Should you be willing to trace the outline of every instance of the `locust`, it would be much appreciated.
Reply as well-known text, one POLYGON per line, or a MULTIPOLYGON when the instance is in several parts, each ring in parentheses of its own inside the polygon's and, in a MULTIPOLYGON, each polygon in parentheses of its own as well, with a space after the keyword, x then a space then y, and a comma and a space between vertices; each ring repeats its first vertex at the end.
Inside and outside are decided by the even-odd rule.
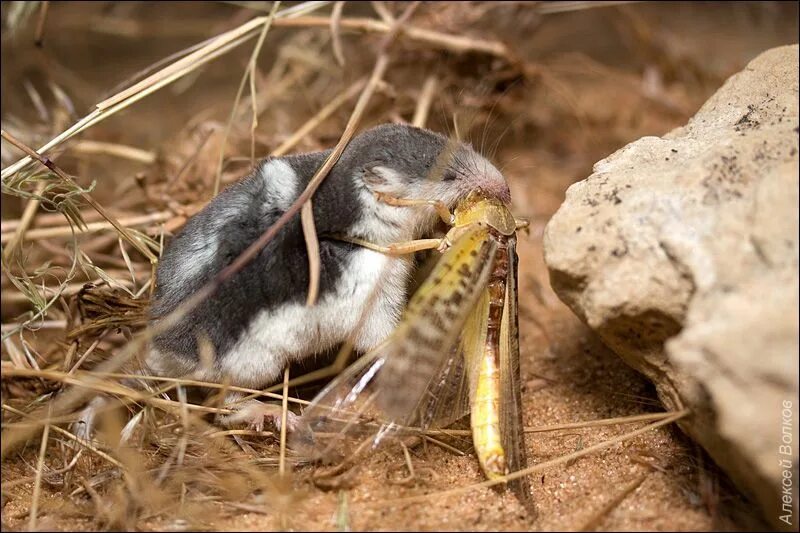
MULTIPOLYGON (((354 239, 348 240, 385 253, 400 254, 435 248, 443 253, 436 265, 411 298, 401 320, 389 338, 343 371, 318 394, 302 414, 300 426, 308 429, 297 433, 293 445, 316 459, 335 463, 392 439, 435 427, 446 427, 469 413, 473 444, 478 461, 487 478, 494 480, 527 467, 522 419, 519 358, 516 232, 528 223, 514 218, 506 204, 476 189, 458 204, 452 214, 434 202, 385 198, 393 205, 432 204, 452 226, 443 239, 425 239, 383 247, 354 239)), ((527 477, 508 482, 508 486, 527 509, 534 509, 527 477)))

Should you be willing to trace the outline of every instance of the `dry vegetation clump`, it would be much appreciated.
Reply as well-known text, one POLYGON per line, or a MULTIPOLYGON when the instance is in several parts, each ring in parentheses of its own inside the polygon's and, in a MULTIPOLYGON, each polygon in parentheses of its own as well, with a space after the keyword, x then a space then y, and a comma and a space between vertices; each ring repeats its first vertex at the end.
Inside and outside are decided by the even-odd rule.
MULTIPOLYGON (((721 82, 756 53, 796 33, 796 6, 732 6, 596 5, 580 2, 355 3, 309 2, 276 5, 254 2, 161 4, 157 10, 143 3, 3 3, 2 190, 2 497, 4 529, 459 528, 684 527, 731 526, 721 509, 739 498, 696 450, 669 427, 651 428, 642 424, 675 420, 662 414, 648 385, 612 357, 555 301, 539 258, 541 230, 569 184, 587 175, 593 162, 642 135, 659 135, 683 123, 721 82), (447 496, 439 491, 481 481, 467 435, 428 436, 426 447, 372 457, 328 493, 311 482, 315 467, 299 465, 276 432, 223 429, 212 422, 228 386, 131 374, 146 345, 146 312, 158 256, 168 238, 221 189, 245 175, 259 157, 333 147, 353 131, 384 122, 409 122, 465 138, 506 170, 520 215, 533 218, 532 237, 523 243, 520 297, 526 420, 537 440, 527 451, 535 467, 539 518, 526 516, 511 498, 484 487, 447 496), (101 392, 116 401, 98 420, 98 434, 89 442, 70 425, 85 404, 101 392), (665 510, 659 515, 618 506, 650 482, 643 508, 665 510), (546 484, 568 470, 586 474, 586 492, 570 492, 567 480, 546 484), (588 427, 564 423, 640 415, 646 417, 588 427), (697 51, 722 43, 727 47, 712 59, 697 51), (40 160, 20 165, 25 150, 39 150, 40 160), (586 502, 575 514, 562 506, 569 501, 586 502), (607 498, 604 480, 613 477, 615 492, 607 498), (419 512, 415 498, 425 494, 427 510, 419 512), (705 30, 724 21, 726 29, 717 35, 705 30), (389 510, 400 508, 402 518, 387 520, 389 510)), ((245 391, 266 401, 302 406, 310 392, 291 383, 265 391, 245 391)))

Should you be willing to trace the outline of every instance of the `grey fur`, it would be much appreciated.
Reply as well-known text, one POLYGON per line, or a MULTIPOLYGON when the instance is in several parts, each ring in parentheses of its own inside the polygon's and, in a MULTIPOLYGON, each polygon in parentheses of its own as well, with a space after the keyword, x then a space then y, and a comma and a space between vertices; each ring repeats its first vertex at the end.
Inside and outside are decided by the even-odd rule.
MULTIPOLYGON (((321 266, 320 299, 334 293, 356 246, 328 237, 332 234, 344 234, 374 242, 417 239, 432 231, 437 219, 431 209, 416 209, 407 222, 372 200, 372 192, 383 192, 408 198, 441 199, 452 209, 457 201, 477 186, 508 200, 508 187, 499 172, 467 145, 461 143, 442 165, 436 162, 448 145, 447 138, 427 130, 401 125, 381 125, 354 137, 311 201, 320 242, 321 266)), ((157 285, 150 318, 156 323, 215 275, 272 225, 305 187, 331 150, 263 160, 250 175, 224 190, 186 224, 163 251, 157 273, 157 285), (278 171, 288 165, 297 177, 293 185, 282 179, 265 180, 263 174, 278 171)), ((176 326, 154 339, 149 362, 161 374, 183 374, 198 367, 198 337, 209 339, 218 363, 244 336, 258 313, 305 300, 310 270, 299 214, 245 267, 196 308, 176 326)), ((275 376, 254 376, 252 382, 269 381, 275 376)))

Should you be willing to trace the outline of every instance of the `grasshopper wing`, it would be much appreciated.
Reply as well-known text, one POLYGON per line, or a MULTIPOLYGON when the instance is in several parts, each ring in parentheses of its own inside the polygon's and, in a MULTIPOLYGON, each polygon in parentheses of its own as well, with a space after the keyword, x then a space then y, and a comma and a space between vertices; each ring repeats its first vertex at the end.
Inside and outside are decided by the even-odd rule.
POLYGON ((498 244, 490 238, 485 228, 476 227, 461 236, 445 253, 412 298, 400 323, 387 340, 349 367, 320 392, 303 414, 301 424, 302 430, 293 435, 292 447, 302 455, 328 462, 336 462, 368 446, 375 447, 387 437, 414 426, 424 428, 441 415, 443 398, 452 396, 452 392, 444 390, 460 382, 460 359, 457 348, 459 335, 469 314, 488 281, 498 244))
MULTIPOLYGON (((501 432, 503 445, 506 452, 508 469, 511 473, 527 468, 523 419, 522 414, 518 325, 518 295, 517 291, 518 259, 516 252, 516 237, 510 237, 508 243, 508 270, 506 282, 506 303, 503 314, 500 335, 500 365, 501 397, 508 399, 501 404, 500 417, 501 432)), ((509 486, 519 500, 531 513, 535 512, 528 476, 509 481, 509 486)))

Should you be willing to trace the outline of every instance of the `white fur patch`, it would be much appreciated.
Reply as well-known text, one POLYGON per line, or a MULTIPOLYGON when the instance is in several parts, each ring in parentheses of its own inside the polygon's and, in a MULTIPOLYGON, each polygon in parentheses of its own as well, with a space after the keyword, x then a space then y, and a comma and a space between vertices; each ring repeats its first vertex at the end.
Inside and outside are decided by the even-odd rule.
POLYGON ((173 278, 169 281, 169 285, 173 287, 182 286, 188 283, 192 279, 200 275, 207 265, 213 261, 219 248, 218 239, 219 227, 213 227, 209 228, 206 224, 206 227, 198 228, 191 235, 187 246, 181 259, 181 268, 174 270, 167 275, 173 278))
POLYGON ((360 196, 364 212, 359 219, 349 230, 350 235, 359 237, 376 244, 384 245, 412 239, 419 218, 423 210, 418 208, 413 208, 392 206, 376 199, 372 193, 367 190, 361 190, 360 196))
POLYGON ((234 385, 257 387, 273 382, 278 378, 288 362, 297 361, 343 342, 353 333, 374 287, 380 282, 382 294, 378 296, 375 306, 368 312, 365 323, 355 338, 356 348, 363 351, 369 350, 385 339, 397 324, 404 300, 406 280, 411 268, 410 258, 394 258, 366 249, 355 251, 348 265, 344 266, 336 290, 324 297, 313 307, 298 304, 284 305, 277 309, 260 312, 234 347, 221 358, 221 377, 228 376, 234 385), (384 268, 389 268, 383 277, 384 268))
POLYGON ((372 173, 380 177, 383 183, 379 183, 372 186, 373 190, 393 196, 399 196, 405 193, 407 188, 405 184, 410 178, 405 176, 396 170, 385 166, 375 166, 370 169, 372 173))
POLYGON ((298 176, 292 167, 285 161, 281 159, 272 159, 262 165, 259 171, 261 178, 266 182, 269 200, 275 202, 275 206, 280 209, 285 211, 289 208, 295 199, 298 186, 298 176))

